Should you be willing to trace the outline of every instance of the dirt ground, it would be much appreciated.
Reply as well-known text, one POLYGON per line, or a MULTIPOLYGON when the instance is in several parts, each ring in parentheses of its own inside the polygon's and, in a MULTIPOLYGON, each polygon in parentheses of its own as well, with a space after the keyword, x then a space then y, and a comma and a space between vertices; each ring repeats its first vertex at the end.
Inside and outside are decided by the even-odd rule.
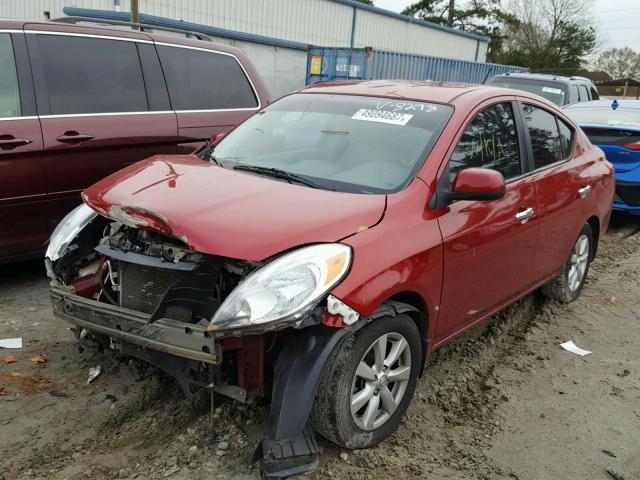
MULTIPOLYGON (((531 295, 479 328, 440 350, 428 367, 402 425, 390 439, 372 450, 345 452, 321 439, 325 452, 319 469, 310 478, 402 479, 611 479, 608 469, 626 480, 640 479, 640 222, 631 217, 614 216, 612 229, 602 243, 581 299, 566 306, 531 295), (570 340, 593 353, 584 358, 564 350, 558 344, 570 340)), ((0 267, 0 338, 22 337, 26 345, 20 350, 0 350, 0 479, 96 479, 129 478, 152 479, 256 479, 259 472, 247 462, 268 421, 268 408, 262 403, 244 406, 225 399, 218 400, 212 435, 207 414, 188 403, 172 380, 142 362, 79 350, 65 324, 52 317, 41 261, 0 267), (88 369, 100 364, 102 375, 87 386, 88 369), (5 364, 4 355, 15 355, 19 361, 5 364), (43 364, 31 360, 37 355, 47 355, 43 364)))

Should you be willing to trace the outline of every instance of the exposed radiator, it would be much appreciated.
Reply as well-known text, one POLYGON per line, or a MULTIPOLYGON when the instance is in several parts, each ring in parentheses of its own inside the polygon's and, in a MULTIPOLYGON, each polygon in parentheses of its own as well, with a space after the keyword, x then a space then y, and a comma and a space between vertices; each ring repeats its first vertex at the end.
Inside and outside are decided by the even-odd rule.
POLYGON ((161 269, 124 262, 119 262, 120 280, 120 306, 129 309, 149 314, 154 312, 170 288, 178 280, 178 273, 168 269, 161 269))

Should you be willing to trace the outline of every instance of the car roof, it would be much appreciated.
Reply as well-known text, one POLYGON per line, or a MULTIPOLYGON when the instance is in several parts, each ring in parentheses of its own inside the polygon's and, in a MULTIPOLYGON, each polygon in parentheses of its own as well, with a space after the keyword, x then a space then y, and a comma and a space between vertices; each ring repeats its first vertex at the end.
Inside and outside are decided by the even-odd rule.
POLYGON ((570 83, 574 82, 587 83, 592 84, 593 82, 589 79, 585 77, 578 77, 576 76, 572 77, 548 74, 534 73, 508 73, 496 75, 491 78, 508 78, 527 79, 547 81, 555 81, 561 83, 570 83))
POLYGON ((588 108, 595 108, 610 109, 613 101, 617 101, 619 107, 634 109, 640 109, 640 100, 630 99, 602 99, 586 102, 581 102, 568 105, 562 108, 567 110, 571 109, 588 108))
MULTIPOLYGON (((468 98, 468 94, 472 92, 479 98, 502 95, 515 96, 525 92, 515 92, 511 89, 480 85, 440 82, 418 81, 380 80, 368 80, 366 81, 333 81, 314 84, 301 89, 296 93, 315 93, 338 94, 381 97, 400 100, 408 100, 439 103, 455 103, 455 99, 462 96, 468 98)), ((533 99, 537 97, 532 95, 533 99)))

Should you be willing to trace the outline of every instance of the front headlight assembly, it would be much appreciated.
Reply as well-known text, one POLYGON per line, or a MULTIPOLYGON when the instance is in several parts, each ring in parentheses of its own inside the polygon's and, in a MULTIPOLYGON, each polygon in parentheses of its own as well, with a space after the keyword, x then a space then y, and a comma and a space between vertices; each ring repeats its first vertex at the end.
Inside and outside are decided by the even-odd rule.
POLYGON ((51 235, 48 247, 44 256, 52 261, 55 261, 62 257, 71 243, 75 238, 98 214, 84 203, 77 207, 64 217, 56 227, 51 235))
POLYGON ((351 264, 351 249, 347 245, 331 243, 332 244, 318 244, 298 249, 280 257, 247 276, 231 293, 216 312, 209 326, 210 331, 226 330, 236 328, 240 329, 253 326, 276 327, 283 324, 292 324, 301 319, 317 305, 328 292, 344 278, 351 264))

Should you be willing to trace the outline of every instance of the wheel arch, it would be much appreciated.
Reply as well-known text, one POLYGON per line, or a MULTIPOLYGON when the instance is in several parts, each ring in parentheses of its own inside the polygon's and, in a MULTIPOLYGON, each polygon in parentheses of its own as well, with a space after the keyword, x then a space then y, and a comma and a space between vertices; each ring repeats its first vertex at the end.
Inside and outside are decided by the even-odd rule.
POLYGON ((408 315, 413 321, 418 329, 421 339, 422 350, 421 375, 423 371, 430 352, 430 343, 428 339, 429 326, 428 311, 428 307, 426 302, 422 296, 416 292, 408 290, 396 293, 383 302, 375 311, 371 318, 374 319, 386 316, 393 316, 403 313, 408 315))

